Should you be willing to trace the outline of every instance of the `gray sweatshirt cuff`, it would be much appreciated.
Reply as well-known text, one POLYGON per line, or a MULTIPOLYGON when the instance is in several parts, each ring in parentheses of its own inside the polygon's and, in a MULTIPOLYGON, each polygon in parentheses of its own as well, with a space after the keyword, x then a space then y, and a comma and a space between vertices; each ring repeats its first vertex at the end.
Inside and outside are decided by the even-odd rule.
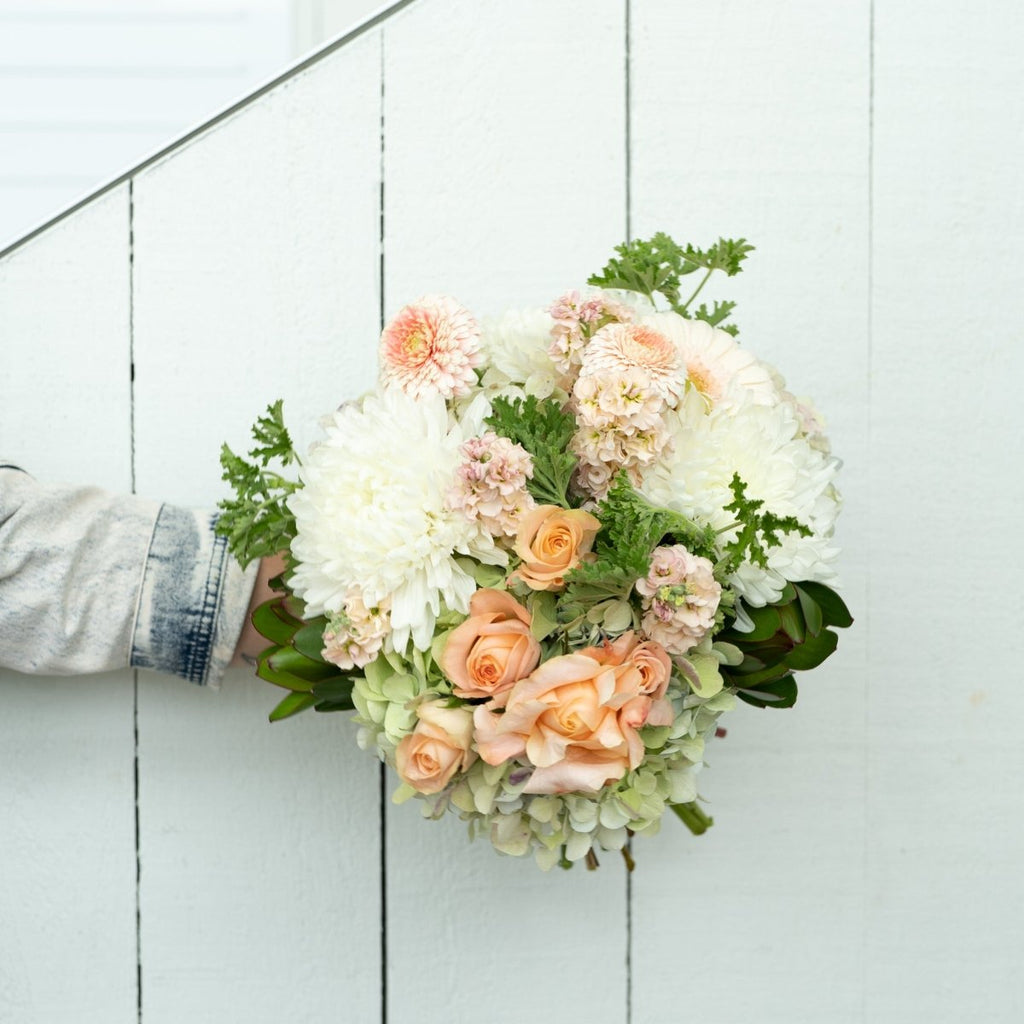
POLYGON ((169 673, 199 685, 218 686, 237 644, 257 573, 258 562, 243 570, 228 552, 226 538, 215 534, 216 513, 164 505, 156 518, 146 560, 132 638, 131 665, 169 673))

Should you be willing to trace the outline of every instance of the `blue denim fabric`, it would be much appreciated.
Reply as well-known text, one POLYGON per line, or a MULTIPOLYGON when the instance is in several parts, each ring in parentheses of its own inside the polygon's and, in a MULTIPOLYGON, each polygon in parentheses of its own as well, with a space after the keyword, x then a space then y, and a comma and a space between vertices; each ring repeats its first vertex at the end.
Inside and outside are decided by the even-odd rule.
POLYGON ((45 486, 12 467, 0 463, 0 666, 26 672, 46 674, 79 674, 135 666, 172 674, 201 685, 216 685, 229 662, 242 627, 257 569, 256 564, 243 571, 228 553, 225 540, 214 533, 216 514, 155 503, 135 496, 110 494, 95 488, 45 486))

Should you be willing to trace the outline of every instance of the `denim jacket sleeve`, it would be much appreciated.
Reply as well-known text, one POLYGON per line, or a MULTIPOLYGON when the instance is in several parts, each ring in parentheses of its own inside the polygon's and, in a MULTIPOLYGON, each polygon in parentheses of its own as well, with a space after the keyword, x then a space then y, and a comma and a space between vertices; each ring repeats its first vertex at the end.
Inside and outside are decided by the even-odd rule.
POLYGON ((197 684, 217 686, 237 643, 255 580, 256 564, 243 571, 227 551, 225 540, 214 533, 215 513, 164 505, 134 496, 111 494, 96 488, 42 485, 16 468, 0 464, 0 666, 37 674, 80 674, 135 666, 173 674, 197 684))

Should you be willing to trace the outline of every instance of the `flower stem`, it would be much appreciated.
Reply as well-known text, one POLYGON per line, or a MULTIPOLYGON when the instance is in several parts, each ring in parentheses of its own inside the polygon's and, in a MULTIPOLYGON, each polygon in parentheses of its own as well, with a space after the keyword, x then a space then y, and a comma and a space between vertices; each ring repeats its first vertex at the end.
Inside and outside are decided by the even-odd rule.
POLYGON ((675 307, 678 313, 685 314, 691 304, 703 288, 706 283, 713 272, 713 268, 708 268, 704 276, 695 290, 684 304, 680 307, 675 307))
POLYGON ((702 835, 713 823, 713 818, 707 816, 695 801, 684 804, 672 804, 672 809, 680 819, 690 830, 695 835, 702 835))

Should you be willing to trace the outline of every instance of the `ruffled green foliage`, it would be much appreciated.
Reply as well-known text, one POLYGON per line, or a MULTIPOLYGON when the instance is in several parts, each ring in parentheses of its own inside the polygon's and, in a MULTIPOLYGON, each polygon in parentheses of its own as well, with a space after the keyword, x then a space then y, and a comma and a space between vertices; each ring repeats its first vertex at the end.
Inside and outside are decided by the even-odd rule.
POLYGON ((754 625, 753 631, 743 633, 732 627, 722 631, 716 638, 736 647, 744 656, 738 666, 724 666, 721 671, 727 685, 736 688, 737 696, 749 704, 759 707, 788 708, 797 700, 797 684, 793 673, 815 668, 835 651, 839 639, 833 629, 849 627, 854 620, 844 602, 832 589, 821 583, 805 581, 787 584, 779 602, 762 608, 744 608, 754 625))
POLYGON ((235 490, 235 498, 219 502, 222 513, 216 527, 218 533, 227 537, 230 551, 243 567, 260 558, 287 550, 296 532, 294 515, 287 509, 286 500, 300 485, 269 468, 272 462, 284 467, 299 461, 283 419, 281 399, 268 407, 266 415, 259 418, 251 430, 256 445, 248 452, 251 462, 235 454, 226 443, 222 447, 220 460, 223 471, 222 478, 235 490))
POLYGON ((714 271, 719 270, 731 277, 740 272, 742 263, 754 248, 743 239, 720 239, 707 250, 700 250, 691 245, 681 246, 665 233, 659 232, 647 240, 634 240, 615 247, 618 257, 610 260, 600 273, 591 276, 587 282, 601 288, 629 290, 645 295, 653 304, 656 294, 662 295, 676 313, 689 319, 702 320, 734 335, 738 334, 738 327, 724 323, 735 307, 735 302, 715 302, 710 310, 704 303, 692 311, 690 307, 714 271), (696 287, 685 301, 681 301, 682 278, 702 270, 705 271, 696 287))
POLYGON ((538 503, 570 507, 569 486, 578 461, 568 448, 576 429, 575 416, 552 399, 539 400, 531 395, 525 399, 498 397, 492 402, 492 414, 485 420, 492 430, 518 444, 532 456, 534 473, 527 483, 528 490, 538 503))
POLYGON ((770 511, 761 512, 764 501, 745 497, 747 485, 735 472, 730 485, 733 495, 733 501, 724 507, 725 511, 732 512, 736 519, 737 535, 735 539, 725 544, 723 556, 716 567, 716 573, 725 576, 732 574, 746 560, 763 568, 767 567, 768 560, 767 549, 781 544, 779 533, 794 532, 806 537, 811 535, 811 529, 792 516, 780 516, 770 511))
POLYGON ((571 616, 607 598, 628 599, 637 580, 647 575, 652 551, 661 544, 683 544, 694 554, 715 559, 715 533, 708 527, 699 525, 679 512, 653 505, 633 488, 625 474, 620 474, 594 513, 603 526, 595 541, 593 559, 572 570, 566 577, 567 585, 561 605, 571 616))

